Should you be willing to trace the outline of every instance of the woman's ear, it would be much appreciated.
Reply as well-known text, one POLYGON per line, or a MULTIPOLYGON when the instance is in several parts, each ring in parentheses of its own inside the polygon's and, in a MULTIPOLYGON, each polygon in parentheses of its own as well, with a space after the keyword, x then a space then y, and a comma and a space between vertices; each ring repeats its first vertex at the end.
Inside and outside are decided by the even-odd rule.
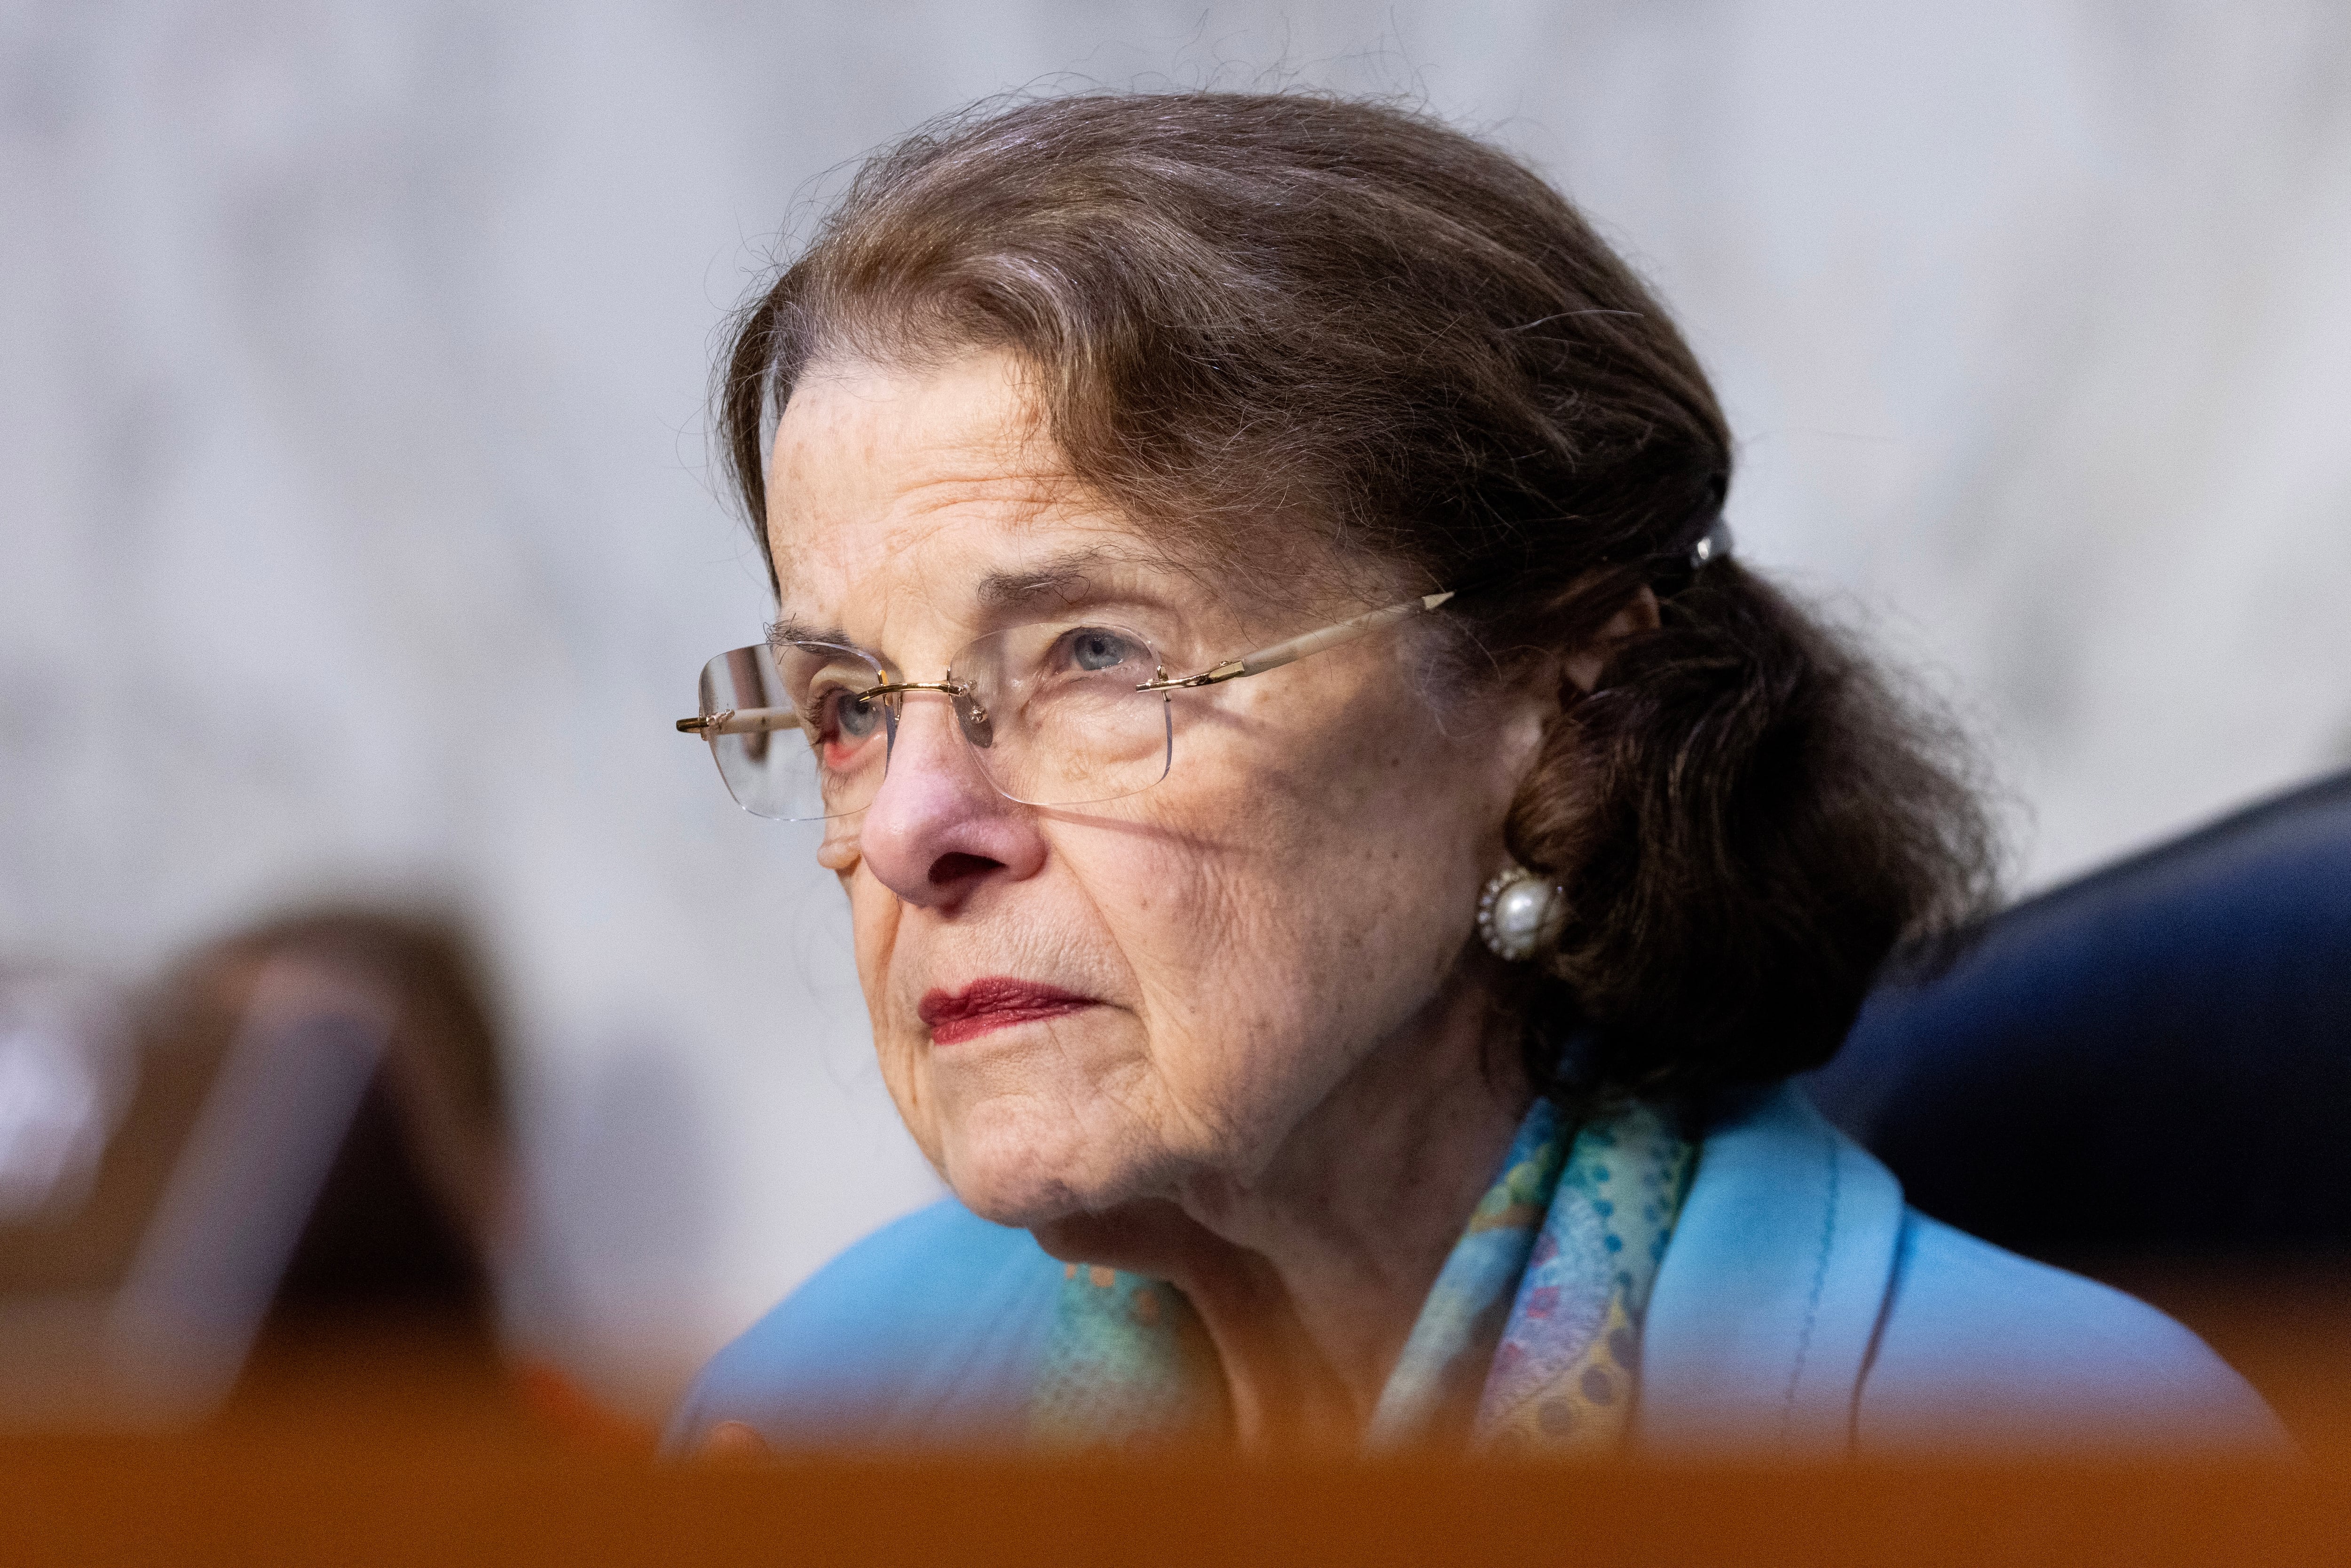
POLYGON ((1587 644, 1567 658, 1563 666, 1569 679, 1580 692, 1588 694, 1597 683, 1601 672, 1618 643, 1627 636, 1656 630, 1660 622, 1658 604, 1653 591, 1644 584, 1587 644))

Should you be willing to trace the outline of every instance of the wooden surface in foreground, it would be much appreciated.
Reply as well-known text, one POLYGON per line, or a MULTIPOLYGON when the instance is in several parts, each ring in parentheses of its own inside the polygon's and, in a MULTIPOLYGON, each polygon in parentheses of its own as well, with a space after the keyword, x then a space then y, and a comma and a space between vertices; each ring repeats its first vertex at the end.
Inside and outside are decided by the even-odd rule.
POLYGON ((1688 1564, 2340 1564, 2351 1562, 2351 1315, 2333 1283, 2299 1296, 2276 1282, 2199 1301, 2191 1281, 2168 1300, 2269 1394, 2311 1457, 2301 1469, 2123 1468, 2043 1461, 2000 1467, 1812 1469, 1509 1467, 1418 1462, 1355 1465, 1190 1457, 1056 1464, 870 1459, 656 1466, 648 1432, 558 1389, 404 1344, 322 1346, 263 1365, 225 1416, 201 1432, 172 1437, 0 1437, 0 1563, 51 1564, 643 1564, 904 1563, 960 1568, 1081 1563, 1688 1564))
POLYGON ((638 1462, 473 1445, 351 1441, 43 1444, 5 1452, 0 1559, 32 1563, 857 1563, 861 1564, 1453 1563, 2340 1563, 2351 1555, 2351 1490, 2340 1470, 2311 1474, 2090 1469, 1772 1471, 1243 1465, 1196 1462, 1045 1466, 833 1462, 759 1468, 657 1469, 638 1462))

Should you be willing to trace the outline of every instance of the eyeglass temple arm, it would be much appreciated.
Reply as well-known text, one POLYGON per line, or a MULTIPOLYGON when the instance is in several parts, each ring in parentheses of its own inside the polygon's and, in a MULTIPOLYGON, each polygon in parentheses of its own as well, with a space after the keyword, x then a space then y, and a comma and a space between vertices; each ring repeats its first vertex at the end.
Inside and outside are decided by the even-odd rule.
POLYGON ((1456 595, 1453 591, 1435 593, 1372 612, 1230 660, 1194 675, 1155 680, 1139 685, 1138 691, 1153 691, 1199 687, 1268 671, 1385 628, 1416 614, 1434 612, 1456 595))
POLYGON ((768 707, 741 710, 729 710, 675 721, 678 732, 698 736, 757 733, 799 727, 801 716, 790 708, 768 707))

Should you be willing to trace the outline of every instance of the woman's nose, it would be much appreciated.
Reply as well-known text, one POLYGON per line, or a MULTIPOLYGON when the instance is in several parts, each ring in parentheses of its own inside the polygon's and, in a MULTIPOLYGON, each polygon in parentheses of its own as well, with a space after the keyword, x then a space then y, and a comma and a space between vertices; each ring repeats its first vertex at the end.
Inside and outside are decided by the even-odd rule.
POLYGON ((1019 880, 1042 868, 1045 843, 1030 811, 1000 795, 985 778, 959 732, 949 702, 916 695, 904 701, 885 778, 863 816, 859 831, 861 855, 881 881, 906 903, 930 907, 952 907, 993 879, 1019 880))

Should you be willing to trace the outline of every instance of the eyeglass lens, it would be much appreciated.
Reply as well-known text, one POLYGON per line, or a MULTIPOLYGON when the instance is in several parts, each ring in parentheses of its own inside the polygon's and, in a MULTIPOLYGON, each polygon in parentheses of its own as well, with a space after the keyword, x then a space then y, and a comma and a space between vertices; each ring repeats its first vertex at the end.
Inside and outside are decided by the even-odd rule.
POLYGON ((1160 674, 1157 657, 1141 634, 1113 626, 1049 623, 1011 628, 977 639, 956 655, 941 683, 956 692, 862 695, 890 678, 871 654, 839 645, 801 643, 739 649, 714 659, 702 674, 701 710, 705 717, 735 712, 724 729, 705 731, 722 776, 737 801, 755 815, 789 820, 838 818, 864 810, 879 790, 909 696, 945 701, 974 761, 999 793, 1022 803, 1050 806, 1099 802, 1137 793, 1165 777, 1172 760, 1172 711, 1166 694, 1134 689, 1160 674))

